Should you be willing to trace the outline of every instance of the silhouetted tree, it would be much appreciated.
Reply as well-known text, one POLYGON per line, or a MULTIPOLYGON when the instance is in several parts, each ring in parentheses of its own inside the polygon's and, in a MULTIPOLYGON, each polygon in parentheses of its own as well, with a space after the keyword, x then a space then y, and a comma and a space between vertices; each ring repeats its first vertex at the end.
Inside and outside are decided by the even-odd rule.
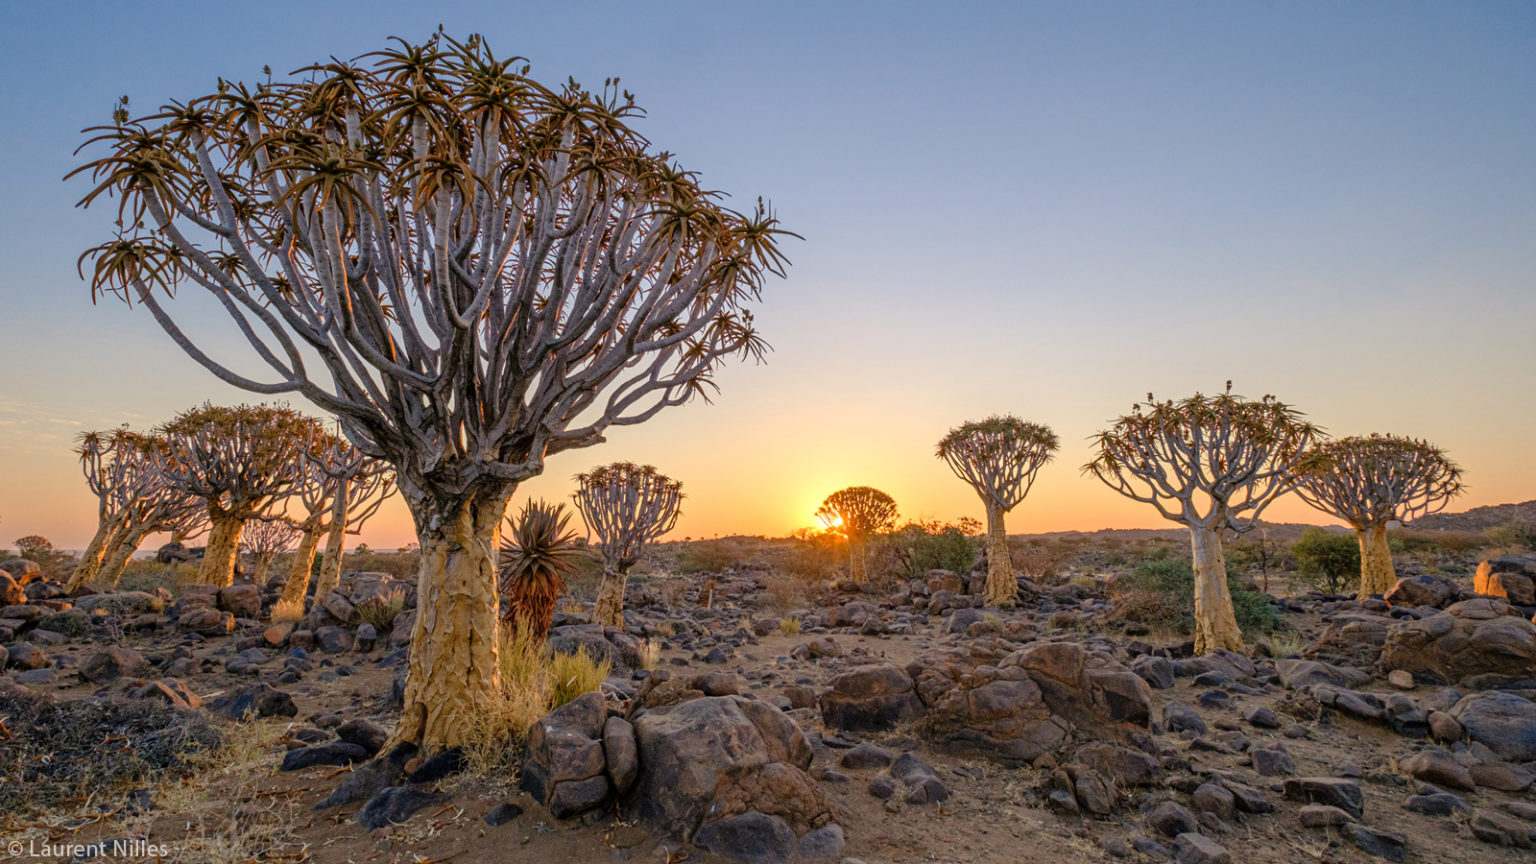
POLYGON ((845 488, 828 496, 817 511, 817 516, 832 529, 841 534, 848 541, 850 558, 850 578, 858 584, 866 581, 866 548, 869 537, 893 528, 897 514, 897 503, 887 494, 871 487, 860 486, 845 488))

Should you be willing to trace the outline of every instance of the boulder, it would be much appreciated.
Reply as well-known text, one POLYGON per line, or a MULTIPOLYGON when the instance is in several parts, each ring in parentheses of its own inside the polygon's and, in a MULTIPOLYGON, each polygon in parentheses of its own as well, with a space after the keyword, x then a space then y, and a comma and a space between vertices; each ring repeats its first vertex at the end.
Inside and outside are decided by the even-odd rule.
POLYGON ((0 607, 24 604, 27 599, 22 585, 8 572, 0 570, 0 607))
POLYGON ((1076 642, 1036 642, 1018 650, 1003 640, 985 640, 963 648, 940 649, 922 654, 906 666, 927 712, 917 725, 918 731, 938 748, 959 755, 983 756, 1010 765, 1023 764, 1060 748, 1073 726, 1110 736, 1132 727, 1146 727, 1150 718, 1150 687, 1141 677, 1106 655, 1091 653, 1076 642))
POLYGON ((1480 562, 1474 576, 1474 590, 1477 594, 1503 598, 1516 605, 1528 607, 1536 605, 1536 562, 1536 558, 1518 556, 1506 556, 1480 562))
POLYGON ((1286 799, 1306 803, 1323 804, 1340 808, 1357 820, 1363 818, 1364 799, 1359 784, 1350 779, 1327 777, 1303 777, 1285 779, 1282 792, 1286 799))
POLYGON ((808 739, 794 722, 768 703, 738 696, 700 697, 639 713, 632 721, 638 746, 640 773, 626 800, 644 825, 669 838, 691 839, 704 824, 755 811, 780 818, 799 834, 822 825, 829 818, 825 801, 805 771, 813 755, 808 739))
POLYGON ((1444 608, 1454 602, 1460 594, 1459 589, 1450 581, 1427 575, 1418 575, 1399 579, 1386 593, 1382 598, 1388 603, 1394 606, 1409 606, 1439 608, 1444 608))
POLYGON ((568 818, 602 803, 610 789, 605 771, 607 762, 601 737, 606 717, 605 698, 601 692, 593 691, 585 694, 555 710, 534 724, 528 731, 527 753, 522 772, 521 787, 540 803, 548 807, 555 818, 568 818))
POLYGON ((204 635, 224 635, 233 631, 235 625, 234 614, 203 606, 185 609, 177 618, 178 628, 204 635))
POLYGON ((1329 684, 1339 687, 1352 688, 1361 686, 1371 681, 1371 675, 1355 668, 1333 665, 1317 661, 1300 659, 1280 659, 1275 662, 1276 672, 1282 684, 1289 689, 1295 689, 1314 684, 1329 684))
POLYGON ((40 576, 41 568, 38 563, 29 559, 19 558, 14 558, 0 561, 0 570, 7 574, 20 586, 24 587, 40 576))
POLYGON ((1489 691, 1464 697, 1449 711, 1450 715, 1473 741, 1483 744, 1504 760, 1515 762, 1536 761, 1536 703, 1507 691, 1489 691))
POLYGON ((828 689, 820 695, 820 706, 825 724, 834 729, 863 731, 890 729, 900 722, 922 715, 923 705, 915 691, 911 678, 899 667, 889 664, 868 664, 837 675, 830 680, 828 689))
POLYGON ((238 721, 254 718, 279 717, 297 717, 297 707, 290 695, 265 683, 250 686, 236 695, 217 698, 208 707, 215 712, 238 721))
POLYGON ((1433 747, 1419 752, 1401 762, 1400 767, 1413 778, 1442 787, 1463 791, 1472 791, 1476 784, 1470 771, 1459 763, 1447 752, 1433 747))
POLYGON ((123 591, 93 594, 80 597, 74 601, 75 608, 89 613, 99 609, 120 616, 127 616, 159 613, 166 607, 164 598, 143 591, 123 591))
POLYGON ((1536 669, 1536 626, 1503 600, 1478 598, 1453 604, 1440 613, 1420 619, 1393 624, 1389 629, 1381 657, 1381 665, 1388 670, 1404 669, 1418 680, 1432 682, 1457 681, 1479 675, 1492 675, 1519 678, 1531 677, 1536 669))
POLYGON ((262 607, 262 596, 260 588, 252 582, 239 582, 218 590, 216 605, 218 609, 230 613, 236 617, 252 619, 259 617, 262 607))
POLYGON ((164 678, 131 691, 131 697, 145 699, 159 699, 168 703, 175 711, 190 711, 202 707, 203 699, 188 688, 183 682, 175 678, 164 678))
POLYGON ((119 647, 109 647, 94 654, 83 663, 78 671, 80 678, 85 681, 98 684, 106 683, 121 678, 142 678, 150 667, 149 661, 140 653, 131 649, 119 647))

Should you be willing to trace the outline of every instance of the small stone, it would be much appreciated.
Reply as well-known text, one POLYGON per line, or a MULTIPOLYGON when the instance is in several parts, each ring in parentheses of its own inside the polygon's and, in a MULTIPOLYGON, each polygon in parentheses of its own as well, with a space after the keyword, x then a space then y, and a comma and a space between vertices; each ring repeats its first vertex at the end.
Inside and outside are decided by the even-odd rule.
POLYGON ((1406 836, 1376 830, 1363 825, 1355 825, 1347 834, 1357 847, 1366 852, 1396 862, 1403 861, 1406 853, 1406 836))
POLYGON ((1329 827, 1345 825, 1351 823, 1355 820, 1349 813, 1338 807, 1321 804, 1307 804, 1300 809, 1299 816, 1302 824, 1307 827, 1329 827))
POLYGON ((1184 833, 1198 833, 1199 823, 1195 816, 1186 808, 1173 801, 1164 801, 1156 807, 1148 817, 1148 823, 1165 836, 1172 838, 1184 833))
POLYGON ((1338 807, 1357 819, 1363 818, 1363 797, 1359 784, 1351 780, 1332 777, 1303 777, 1284 780, 1283 793, 1286 799, 1300 802, 1326 804, 1338 807))
POLYGON ((878 799, 885 800, 889 799, 895 794, 896 784, 892 777, 881 775, 871 779, 868 786, 868 793, 878 799))
POLYGON ((1404 669, 1395 669, 1388 673, 1387 679, 1388 683, 1395 688, 1406 691, 1414 689, 1416 685, 1411 673, 1404 669))
POLYGON ((840 763, 842 767, 856 770, 870 768, 882 768, 891 764, 894 757, 891 751, 870 742, 862 742, 843 754, 840 763))
POLYGON ((1214 840, 1194 832, 1187 832, 1176 836, 1174 847, 1174 856, 1178 864, 1231 864, 1233 859, 1230 852, 1214 840))
POLYGON ((503 802, 486 813, 482 820, 489 826, 498 827, 515 819, 524 813, 523 808, 516 804, 508 802, 503 802))

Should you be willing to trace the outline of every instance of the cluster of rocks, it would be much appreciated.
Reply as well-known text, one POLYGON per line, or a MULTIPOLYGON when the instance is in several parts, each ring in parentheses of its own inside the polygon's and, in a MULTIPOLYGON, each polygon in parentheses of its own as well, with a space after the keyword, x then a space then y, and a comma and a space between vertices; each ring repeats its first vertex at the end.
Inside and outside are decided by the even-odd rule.
POLYGON ((842 836, 817 783, 806 771, 812 760, 812 745, 804 731, 776 707, 762 700, 736 695, 705 695, 719 686, 701 676, 675 678, 662 671, 648 677, 631 699, 609 700, 600 692, 588 693, 555 710, 531 727, 521 777, 522 788, 558 818, 573 818, 613 802, 660 836, 686 842, 735 860, 771 863, 834 857, 842 848, 842 836))

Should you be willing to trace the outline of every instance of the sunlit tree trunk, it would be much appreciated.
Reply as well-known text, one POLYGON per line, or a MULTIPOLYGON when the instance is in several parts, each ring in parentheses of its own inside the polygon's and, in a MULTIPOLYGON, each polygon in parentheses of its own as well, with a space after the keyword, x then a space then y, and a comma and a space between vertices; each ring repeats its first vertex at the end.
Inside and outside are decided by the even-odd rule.
POLYGON ((1361 585, 1358 599, 1366 599, 1372 595, 1383 595, 1393 587, 1396 581, 1395 571, 1387 538, 1386 524, 1382 522, 1371 525, 1368 529, 1356 529, 1360 551, 1361 569, 1361 585))
POLYGON ((80 586, 97 578, 107 554, 123 529, 123 518, 114 517, 103 522, 82 554, 80 560, 65 587, 65 592, 72 592, 80 586))
POLYGON ((595 622, 605 627, 616 627, 621 629, 625 627, 623 615, 625 586, 628 574, 617 569, 605 568, 596 600, 594 614, 595 622))
POLYGON ((347 522, 349 483, 343 479, 335 497, 325 551, 316 585, 315 596, 317 600, 325 597, 338 586, 343 563, 344 551, 344 538, 347 522))
POLYGON ((319 531, 307 530, 302 533, 300 541, 292 560, 288 577, 274 610, 281 609, 286 616, 301 617, 304 609, 303 604, 307 591, 316 551, 321 535, 319 531))
POLYGON ((984 601, 987 606, 1010 607, 1015 606, 1018 586, 1013 573, 1003 511, 999 506, 988 504, 986 509, 988 536, 987 543, 988 573, 984 590, 984 601))
POLYGON ((867 568, 866 564, 867 552, 867 541, 862 539, 857 540, 849 539, 850 559, 850 580, 861 585, 867 581, 867 568))
POLYGON ((203 559, 197 577, 198 583, 226 587, 232 584, 244 523, 243 519, 224 513, 210 514, 211 528, 203 559))
POLYGON ((477 713, 499 689, 497 558, 501 521, 515 483, 488 490, 481 488, 457 500, 414 499, 410 501, 418 532, 420 559, 417 614, 412 636, 403 707, 394 740, 416 742, 428 753, 461 745, 470 734, 477 713))
POLYGON ((1194 597, 1196 626, 1195 649, 1196 654, 1204 654, 1223 648, 1238 651, 1244 650, 1244 643, 1238 626, 1228 583, 1223 547, 1218 533, 1214 529, 1191 526, 1194 575, 1194 597))
POLYGON ((151 531, 151 526, 131 523, 127 523, 115 534, 101 566, 96 575, 96 579, 102 584, 115 587, 119 582, 123 572, 144 539, 151 531))

